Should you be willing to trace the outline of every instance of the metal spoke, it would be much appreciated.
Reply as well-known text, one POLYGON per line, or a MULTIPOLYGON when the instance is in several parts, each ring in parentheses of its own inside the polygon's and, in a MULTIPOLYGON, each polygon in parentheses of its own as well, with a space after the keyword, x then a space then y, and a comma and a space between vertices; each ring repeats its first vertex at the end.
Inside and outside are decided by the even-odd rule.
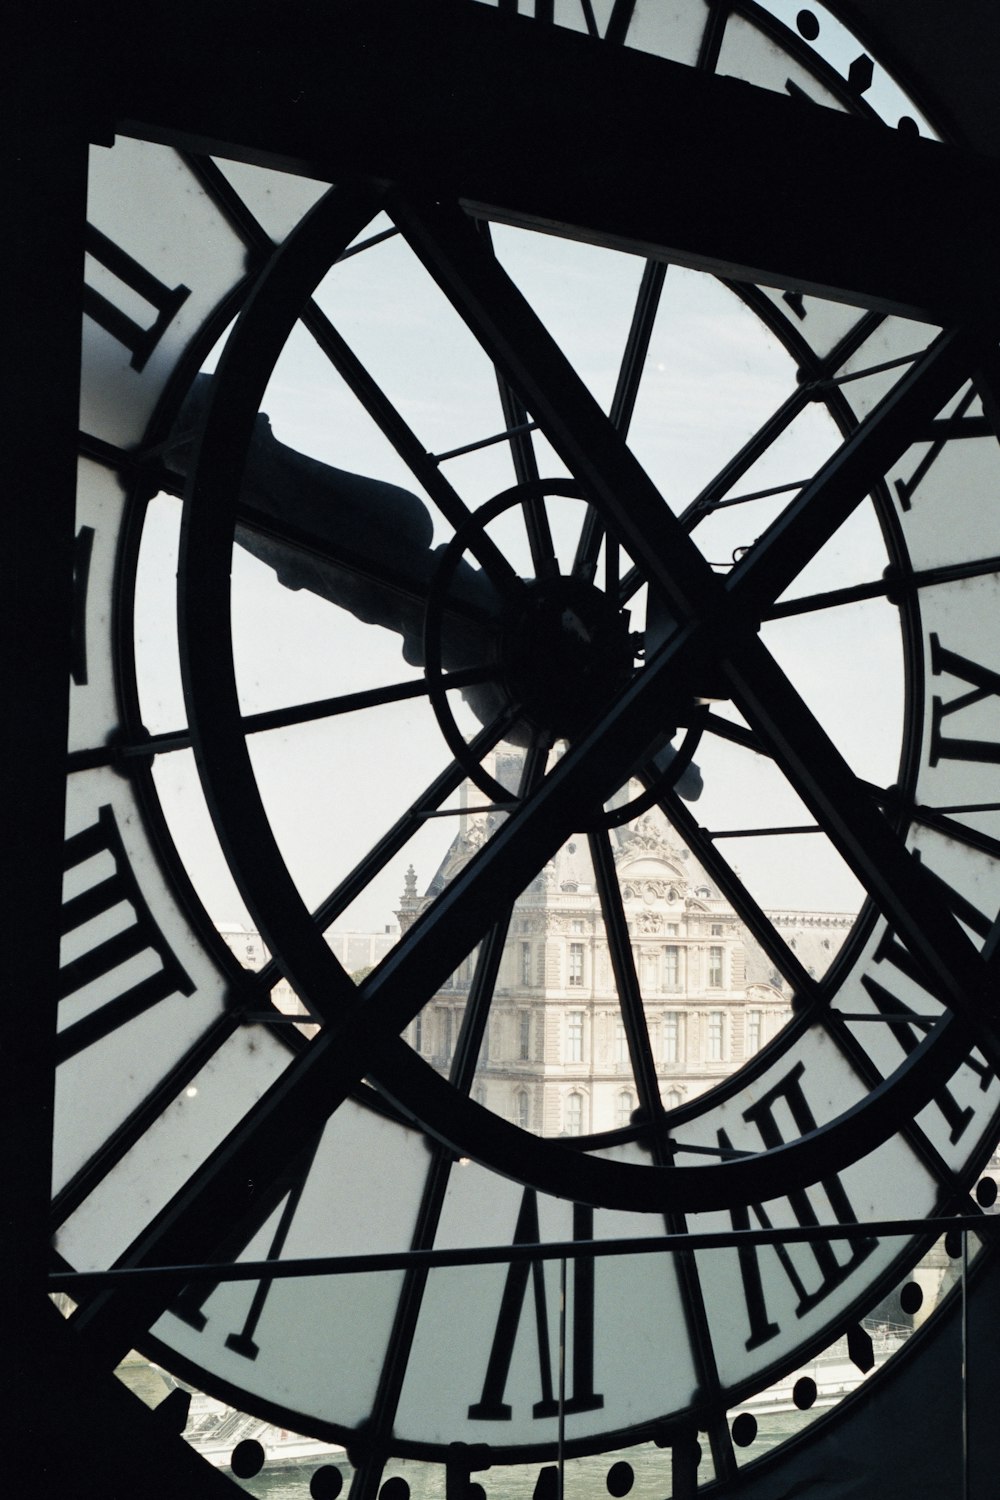
MULTIPOLYGON (((500 965, 507 939, 513 908, 512 903, 504 906, 494 924, 487 933, 479 950, 450 1075, 451 1084, 466 1095, 470 1092, 489 1020, 500 965)), ((530 748, 523 764, 518 791, 519 799, 530 795, 542 779, 550 744, 536 740, 530 748)))
MULTIPOLYGON (((500 370, 495 372, 504 421, 510 434, 510 451, 517 484, 536 486, 539 476, 536 457, 530 434, 538 425, 528 420, 528 413, 516 392, 500 370)), ((534 492, 525 499, 522 507, 535 579, 544 579, 556 573, 558 568, 554 545, 543 495, 534 492)), ((495 255, 489 223, 484 220, 477 223, 477 230, 491 254, 495 255)))
MULTIPOLYGON (((298 725, 426 696, 429 690, 425 679, 421 678, 266 711, 246 716, 241 721, 245 733, 249 735, 298 725)), ((68 771, 74 771, 122 761, 139 760, 190 748, 193 741, 188 730, 162 731, 125 744, 112 744, 72 753, 68 758, 68 771)), ((444 675, 443 684, 446 689, 459 689, 496 680, 496 669, 492 666, 463 668, 444 675)))
MULTIPOLYGON (((623 438, 627 436, 640 386, 644 365, 661 297, 667 269, 664 263, 651 260, 646 263, 639 289, 609 415, 612 426, 623 438)), ((593 580, 604 529, 596 512, 590 507, 581 534, 573 570, 578 576, 593 580)), ((608 537, 608 549, 617 545, 608 537)))
MULTIPOLYGON (((686 804, 672 790, 659 799, 661 810, 729 902, 733 909, 795 993, 805 1002, 816 1003, 819 990, 816 982, 771 922, 741 879, 712 843, 713 836, 702 829, 686 804)), ((653 771, 642 779, 648 785, 657 773, 653 771)))
POLYGON ((655 1158, 660 1161, 669 1160, 669 1153, 664 1155, 656 1124, 663 1111, 654 1057, 619 884, 607 831, 588 834, 589 846, 631 1063, 644 1119, 650 1128, 650 1141, 655 1158))
POLYGON ((826 592, 775 602, 763 614, 763 620, 781 619, 877 598, 886 598, 895 604, 904 596, 922 588, 1000 573, 1000 555, 903 573, 891 567, 881 579, 826 592))
MULTIPOLYGON (((312 921, 319 930, 326 931, 397 854, 401 851, 427 818, 439 810, 442 802, 456 791, 466 779, 466 769, 457 761, 453 761, 417 798, 411 806, 373 846, 368 853, 312 912, 312 921)), ((501 740, 510 726, 510 716, 505 714, 486 727, 469 744, 470 753, 478 757, 486 754, 501 740)), ((273 958, 258 972, 267 978, 269 988, 286 974, 284 970, 273 958)))
MULTIPOLYGON (((310 298, 300 317, 319 347, 392 444, 452 526, 457 529, 471 513, 448 480, 441 474, 437 461, 424 447, 315 301, 310 298)), ((274 252, 274 242, 212 161, 192 156, 186 159, 248 247, 262 260, 274 252)), ((488 537, 480 534, 470 546, 495 586, 502 590, 513 581, 513 569, 488 537)), ((348 247, 337 259, 341 260, 399 233, 395 227, 371 237, 360 245, 348 247)))
MULTIPOLYGON (((434 501, 445 518, 457 531, 473 514, 400 414, 317 305, 312 302, 302 313, 302 321, 318 345, 407 464, 418 481, 434 501)), ((470 549, 495 587, 505 593, 516 581, 516 574, 505 557, 485 533, 478 530, 470 541, 470 549)))
POLYGON ((723 585, 731 598, 739 594, 741 608, 747 618, 760 617, 798 576, 804 565, 834 535, 867 495, 874 483, 908 447, 914 426, 931 418, 966 379, 973 356, 973 343, 961 332, 941 334, 865 422, 850 435, 846 441, 736 565, 723 585))

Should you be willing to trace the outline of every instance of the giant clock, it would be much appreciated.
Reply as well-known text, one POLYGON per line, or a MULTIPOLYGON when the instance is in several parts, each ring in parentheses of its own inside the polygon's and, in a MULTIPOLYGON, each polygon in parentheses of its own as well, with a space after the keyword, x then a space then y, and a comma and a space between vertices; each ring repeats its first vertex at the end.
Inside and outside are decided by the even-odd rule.
MULTIPOLYGON (((746 230, 691 213, 694 228, 570 189, 553 204, 536 201, 545 152, 524 195, 499 169, 487 194, 476 152, 420 161, 342 120, 345 142, 226 141, 226 122, 182 128, 169 105, 132 96, 116 144, 95 148, 90 167, 54 1185, 55 1245, 62 1264, 80 1270, 215 1263, 219 1277, 82 1291, 75 1327, 110 1362, 138 1344, 181 1373, 293 1427, 348 1442, 367 1493, 390 1453, 444 1459, 452 1443, 487 1444, 494 1463, 596 1451, 689 1422, 707 1431, 717 1477, 736 1472, 726 1412, 857 1320, 918 1256, 923 1240, 875 1234, 865 1222, 918 1218, 958 1206, 996 1136, 1000 1042, 990 992, 996 889, 997 656, 990 637, 1000 540, 988 497, 998 477, 989 341, 952 324, 965 307, 950 289, 921 300, 918 277, 872 290, 746 230), (627 1127, 601 1121, 574 1143, 525 1132, 472 1096, 516 900, 571 835, 589 846, 639 1110, 627 1127), (657 807, 749 928, 794 1002, 783 1034, 734 1078, 676 1112, 663 1108, 649 1017, 612 858, 618 828, 657 807), (825 975, 809 973, 725 848, 740 830, 807 874, 816 848, 869 892, 850 943, 825 975), (429 899, 385 960, 357 988, 323 937, 378 882, 456 826, 461 787, 487 806, 474 856, 429 899), (850 1237, 569 1260, 565 1366, 559 1379, 558 1263, 378 1264, 377 1255, 660 1236, 667 1232, 848 1225, 850 1237), (472 954, 471 983, 450 1077, 439 1076, 414 1045, 414 1020, 472 954), (701 336, 718 409, 666 381, 670 324, 690 298, 704 310, 701 336), (239 968, 215 932, 204 894, 225 879, 275 955, 261 976, 239 968), (741 337, 766 348, 768 380, 747 427, 721 401, 741 337), (356 1256, 348 1274, 229 1280, 227 1263, 356 1256), (309 1037, 270 1001, 279 979, 292 985, 318 1027, 309 1037), (706 425, 711 462, 688 460, 675 434, 685 420, 706 425), (498 781, 491 754, 504 742, 522 752, 519 779, 498 781), (851 652, 885 660, 875 686, 851 652), (725 800, 744 777, 738 818, 725 800), (717 316, 738 332, 712 341, 717 316)), ((686 98, 683 63, 784 90, 791 102, 732 89, 718 95, 737 121, 775 141, 794 123, 818 148, 883 149, 864 67, 845 78, 776 14, 695 4, 662 34, 639 7, 574 9, 578 38, 469 6, 441 7, 464 46, 496 40, 497 57, 553 57, 585 78, 615 57, 639 98, 686 98), (817 106, 869 116, 854 127, 817 106)), ((934 173, 940 148, 919 142, 896 165, 934 173)), ((346 6, 342 44, 373 39, 346 6)))

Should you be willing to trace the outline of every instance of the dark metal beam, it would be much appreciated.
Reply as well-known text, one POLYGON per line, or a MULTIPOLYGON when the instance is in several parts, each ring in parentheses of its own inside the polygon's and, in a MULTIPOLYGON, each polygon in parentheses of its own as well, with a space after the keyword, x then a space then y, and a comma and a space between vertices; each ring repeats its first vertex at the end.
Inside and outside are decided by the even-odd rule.
POLYGON ((295 170, 333 181, 361 174, 439 195, 456 195, 473 210, 499 219, 622 246, 735 277, 946 321, 1000 319, 1000 288, 994 273, 992 205, 998 197, 1000 163, 801 101, 461 0, 346 0, 321 10, 308 0, 244 8, 236 28, 229 7, 206 0, 194 40, 163 3, 123 10, 93 48, 95 105, 116 128, 187 148, 295 170))

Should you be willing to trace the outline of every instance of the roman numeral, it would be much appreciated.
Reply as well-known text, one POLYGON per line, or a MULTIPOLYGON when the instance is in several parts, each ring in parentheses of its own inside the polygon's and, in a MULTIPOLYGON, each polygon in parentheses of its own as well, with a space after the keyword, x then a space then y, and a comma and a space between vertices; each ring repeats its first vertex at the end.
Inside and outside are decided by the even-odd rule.
POLYGON ((930 765, 935 767, 941 759, 973 761, 1000 764, 1000 741, 947 736, 942 729, 943 720, 965 708, 991 698, 1000 699, 1000 674, 941 645, 938 634, 932 633, 930 637, 932 673, 936 676, 947 673, 969 684, 972 691, 961 694, 946 703, 938 696, 933 697, 930 754, 930 765))
MULTIPOLYGON (((797 1296, 796 1317, 801 1317, 820 1303, 862 1263, 878 1244, 873 1237, 861 1233, 843 1242, 820 1241, 799 1246, 774 1245, 770 1250, 797 1296)), ((789 1113, 799 1135, 815 1129, 817 1124, 802 1087, 804 1064, 799 1061, 780 1082, 743 1114, 743 1119, 757 1127, 764 1148, 771 1150, 786 1143, 777 1115, 778 1106, 789 1113)), ((743 1245, 737 1251, 749 1326, 745 1348, 754 1349, 776 1337, 781 1329, 768 1310, 765 1280, 761 1267, 759 1247, 743 1245)), ((858 1223, 840 1178, 833 1175, 809 1189, 796 1189, 786 1196, 797 1224, 805 1228, 825 1222, 858 1223), (831 1211, 821 1220, 810 1194, 823 1195, 831 1211)), ((772 1228, 772 1221, 762 1205, 736 1207, 729 1212, 734 1230, 751 1229, 751 1213, 762 1228, 772 1228)), ((726 1131, 718 1131, 719 1145, 725 1153, 733 1149, 726 1131)))
POLYGON ((911 509, 912 496, 944 450, 950 438, 956 435, 956 427, 960 432, 965 415, 975 396, 975 391, 971 386, 957 405, 948 423, 939 429, 936 423, 931 430, 942 433, 934 439, 908 480, 899 479, 895 481, 895 487, 902 511, 911 509))
MULTIPOLYGON (((554 1417, 560 1407, 555 1397, 543 1262, 518 1261, 509 1265, 480 1401, 469 1406, 468 1417, 500 1422, 512 1419, 512 1408, 504 1399, 518 1329, 520 1325, 530 1274, 534 1305, 534 1319, 541 1398, 532 1405, 533 1418, 554 1417)), ((594 1261, 589 1256, 572 1261, 572 1372, 564 1408, 567 1413, 599 1409, 604 1404, 603 1396, 594 1392, 594 1261)), ((528 1188, 523 1195, 514 1234, 514 1245, 540 1243, 536 1193, 528 1188)), ((593 1239, 593 1210, 583 1205, 573 1205, 573 1239, 580 1241, 593 1239)))
MULTIPOLYGON (((287 1177, 281 1190, 286 1193, 265 1258, 270 1261, 279 1259, 300 1204, 304 1189, 310 1175, 322 1135, 321 1133, 291 1167, 290 1186, 287 1177)), ((252 1361, 258 1357, 259 1349, 255 1334, 273 1284, 273 1279, 264 1278, 257 1284, 242 1327, 229 1333, 225 1340, 225 1347, 252 1361)), ((208 1322, 203 1306, 220 1284, 200 1282, 185 1288, 170 1312, 200 1332, 208 1322)), ((237 1236, 229 1241, 218 1254, 221 1261, 235 1260, 274 1211, 274 1193, 259 1203, 251 1220, 242 1222, 237 1236)))
POLYGON ((155 315, 145 326, 124 312, 104 295, 88 285, 84 288, 83 311, 131 353, 130 365, 137 371, 142 370, 179 309, 190 294, 190 289, 183 285, 170 288, 101 232, 88 223, 85 235, 85 250, 143 301, 155 315))
POLYGON ((85 525, 80 527, 75 539, 73 565, 73 609, 71 627, 71 679, 76 686, 84 686, 88 681, 86 635, 86 603, 90 564, 95 533, 93 527, 85 525))
MULTIPOLYGON (((869 975, 864 975, 862 985, 881 1015, 892 1018, 886 1023, 907 1056, 913 1051, 926 1033, 918 1012, 907 1005, 890 989, 869 975)), ((907 977, 939 1004, 943 1003, 928 988, 923 974, 904 945, 890 930, 884 934, 875 951, 874 961, 892 966, 907 977)), ((940 892, 942 901, 961 922, 985 939, 993 925, 984 914, 933 871, 927 871, 940 892)), ((932 1100, 948 1126, 952 1145, 959 1140, 973 1119, 974 1111, 970 1105, 962 1110, 949 1088, 949 1079, 943 1079, 941 1088, 932 1100)), ((980 1078, 980 1091, 986 1091, 993 1079, 992 1071, 984 1062, 971 1053, 963 1062, 980 1078)))
POLYGON ((89 986, 96 986, 100 1004, 59 1032, 56 1044, 59 1062, 89 1046, 161 1000, 178 993, 191 994, 195 986, 169 948, 152 917, 133 872, 110 805, 100 808, 96 822, 67 839, 64 846, 64 874, 68 876, 94 859, 93 881, 62 903, 61 932, 64 939, 124 904, 130 909, 130 919, 110 936, 96 939, 85 951, 60 966, 59 1001, 68 1001, 89 986), (145 955, 159 964, 155 971, 137 980, 130 980, 122 967, 145 955))

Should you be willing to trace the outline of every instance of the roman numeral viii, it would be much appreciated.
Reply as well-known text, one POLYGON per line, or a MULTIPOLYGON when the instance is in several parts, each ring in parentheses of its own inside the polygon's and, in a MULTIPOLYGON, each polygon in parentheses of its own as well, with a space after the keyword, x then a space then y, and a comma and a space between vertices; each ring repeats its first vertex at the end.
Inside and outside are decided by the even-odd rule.
POLYGON ((61 914, 64 959, 60 967, 60 1003, 86 1005, 86 1013, 59 1031, 56 1056, 62 1062, 172 994, 191 994, 195 986, 170 949, 152 917, 133 872, 110 805, 104 805, 93 824, 67 839, 64 846, 64 885, 75 893, 64 897, 61 914), (67 960, 66 950, 81 949, 67 960))
POLYGON ((88 223, 85 235, 85 251, 109 271, 126 290, 126 304, 144 303, 153 316, 144 323, 124 311, 106 296, 88 285, 84 288, 83 311, 131 353, 130 365, 139 372, 143 369, 178 310, 190 294, 190 289, 183 285, 170 288, 100 231, 88 223))
MULTIPOLYGON (((771 1256, 796 1295, 795 1315, 801 1317, 820 1303, 858 1267, 876 1247, 878 1240, 860 1231, 845 1241, 820 1241, 799 1245, 776 1245, 765 1250, 744 1244, 737 1251, 749 1326, 745 1348, 754 1349, 777 1337, 781 1330, 769 1311, 767 1294, 769 1280, 762 1272, 761 1255, 771 1256)), ((804 1064, 800 1062, 742 1116, 757 1128, 764 1148, 773 1149, 786 1143, 778 1115, 789 1115, 798 1135, 816 1129, 816 1121, 802 1086, 804 1064)), ((830 1222, 851 1224, 859 1222, 839 1177, 829 1176, 811 1188, 791 1191, 786 1200, 797 1223, 804 1228, 830 1222), (825 1198, 827 1208, 821 1217, 816 1208, 825 1198)), ((751 1229, 751 1214, 762 1228, 772 1228, 772 1221, 762 1205, 734 1208, 730 1215, 734 1229, 751 1229)), ((725 1131, 718 1131, 719 1145, 727 1152, 733 1147, 725 1131)))

